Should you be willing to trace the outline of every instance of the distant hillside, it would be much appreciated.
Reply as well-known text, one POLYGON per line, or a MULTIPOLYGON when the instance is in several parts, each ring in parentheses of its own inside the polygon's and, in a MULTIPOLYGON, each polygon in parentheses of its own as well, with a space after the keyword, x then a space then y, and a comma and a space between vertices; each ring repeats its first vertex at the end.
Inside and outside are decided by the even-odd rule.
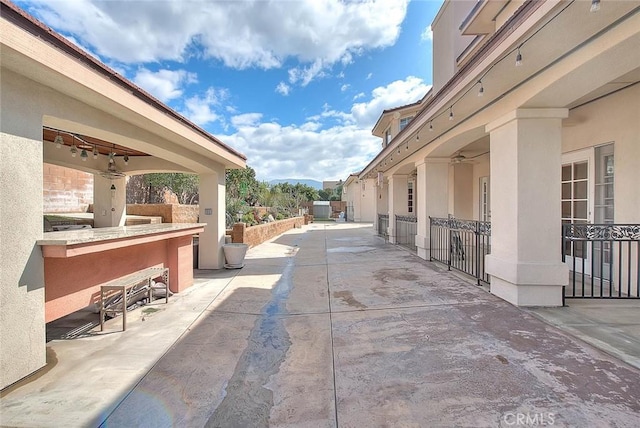
POLYGON ((269 181, 270 185, 278 184, 287 182, 294 185, 299 183, 314 188, 318 190, 322 190, 322 182, 320 181, 309 179, 304 179, 286 178, 284 179, 274 179, 269 181))

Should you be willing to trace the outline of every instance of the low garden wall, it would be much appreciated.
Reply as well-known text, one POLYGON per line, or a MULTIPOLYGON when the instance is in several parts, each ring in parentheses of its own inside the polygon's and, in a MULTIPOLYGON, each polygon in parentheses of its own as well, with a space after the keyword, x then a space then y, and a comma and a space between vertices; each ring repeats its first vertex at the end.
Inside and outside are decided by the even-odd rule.
POLYGON ((308 217, 295 217, 248 227, 245 223, 238 223, 234 224, 231 234, 233 243, 245 243, 252 247, 256 246, 291 229, 301 227, 309 221, 308 217))
POLYGON ((150 216, 161 216, 163 223, 197 223, 199 214, 199 205, 161 204, 127 204, 127 214, 131 215, 150 216))

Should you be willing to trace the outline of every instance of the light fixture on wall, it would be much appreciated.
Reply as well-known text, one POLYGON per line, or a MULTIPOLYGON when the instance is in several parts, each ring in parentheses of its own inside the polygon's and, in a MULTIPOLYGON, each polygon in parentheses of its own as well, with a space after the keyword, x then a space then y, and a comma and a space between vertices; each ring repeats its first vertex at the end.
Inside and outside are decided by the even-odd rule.
POLYGON ((115 184, 112 183, 110 189, 112 199, 114 199, 116 195, 116 188, 115 184))
POLYGON ((75 143, 75 138, 72 134, 72 145, 70 149, 71 155, 72 157, 76 157, 78 151, 77 147, 75 143))
POLYGON ((517 52, 515 64, 517 67, 521 66, 523 62, 523 58, 520 49, 520 47, 518 47, 517 52))
POLYGON ((590 10, 590 12, 596 12, 600 10, 600 0, 592 0, 590 10))
POLYGON ((56 148, 59 149, 64 145, 64 140, 59 131, 58 130, 57 135, 54 140, 55 145, 56 143, 56 148))

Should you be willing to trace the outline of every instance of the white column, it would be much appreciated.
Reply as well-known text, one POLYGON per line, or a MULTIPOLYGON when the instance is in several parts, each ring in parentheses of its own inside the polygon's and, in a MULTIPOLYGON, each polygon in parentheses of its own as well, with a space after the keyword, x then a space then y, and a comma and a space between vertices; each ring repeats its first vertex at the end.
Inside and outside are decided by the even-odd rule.
POLYGON ((105 178, 95 173, 94 178, 94 202, 93 206, 94 214, 94 227, 107 227, 124 226, 126 218, 126 178, 111 179, 105 178))
POLYGON ((519 109, 487 125, 486 132, 490 132, 491 166, 492 239, 491 254, 486 257, 486 270, 491 276, 491 292, 515 305, 522 306, 560 306, 562 302, 562 286, 568 284, 568 268, 561 260, 561 120, 568 116, 568 109, 519 109))
POLYGON ((448 211, 448 203, 449 159, 444 159, 437 158, 433 159, 427 159, 416 163, 417 175, 416 192, 419 193, 417 200, 417 233, 416 238, 417 252, 418 256, 426 260, 429 259, 430 240, 429 217, 447 217, 448 211))
POLYGON ((199 222, 207 224, 204 231, 199 237, 199 269, 221 269, 224 265, 224 256, 222 251, 222 247, 225 237, 225 212, 226 208, 225 199, 225 172, 222 166, 216 173, 206 174, 200 174, 199 179, 199 222))

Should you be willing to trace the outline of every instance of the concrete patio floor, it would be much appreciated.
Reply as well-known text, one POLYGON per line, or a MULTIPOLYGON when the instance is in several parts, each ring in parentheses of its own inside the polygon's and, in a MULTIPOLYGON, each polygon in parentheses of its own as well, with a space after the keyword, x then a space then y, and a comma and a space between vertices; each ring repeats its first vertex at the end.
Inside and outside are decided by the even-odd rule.
MULTIPOLYGON (((76 329, 74 338, 52 340, 48 343, 50 364, 40 373, 4 391, 0 403, 0 426, 39 427, 77 426, 134 427, 326 427, 573 426, 640 427, 640 369, 631 365, 639 360, 637 304, 622 303, 630 319, 616 325, 619 313, 597 302, 595 312, 573 303, 569 308, 521 310, 437 266, 376 238, 370 225, 316 223, 290 232, 250 250, 243 270, 196 271, 196 284, 164 305, 163 299, 129 313, 127 332, 121 332, 121 318, 107 322, 105 331, 76 329), (605 352, 567 333, 595 336, 605 352), (608 337, 621 331, 625 334, 623 342, 608 337), (595 315, 607 314, 606 327, 595 315)), ((57 325, 72 330, 87 321, 79 313, 57 325)), ((97 322, 97 315, 89 315, 91 322, 97 322)))

